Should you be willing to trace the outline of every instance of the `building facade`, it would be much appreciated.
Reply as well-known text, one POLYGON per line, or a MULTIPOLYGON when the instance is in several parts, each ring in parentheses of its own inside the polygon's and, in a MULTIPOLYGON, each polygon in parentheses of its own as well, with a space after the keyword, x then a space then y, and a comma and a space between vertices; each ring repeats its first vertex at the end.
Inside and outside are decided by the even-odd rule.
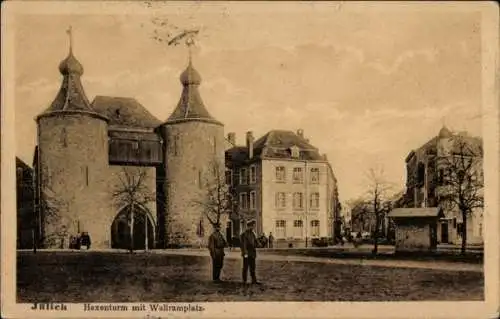
POLYGON ((339 213, 339 208, 337 182, 332 169, 325 155, 320 155, 317 149, 304 138, 302 129, 296 132, 273 130, 255 141, 252 132, 246 133, 246 146, 237 146, 233 132, 228 135, 228 140, 232 146, 226 152, 227 182, 231 187, 233 195, 238 205, 227 229, 227 236, 234 238, 241 233, 248 221, 255 220, 257 233, 268 236, 272 232, 278 246, 286 245, 301 246, 310 245, 311 239, 325 237, 332 238, 334 234, 334 222, 339 213))
POLYGON ((449 167, 454 162, 461 157, 466 158, 471 164, 470 168, 466 165, 467 172, 473 181, 479 181, 475 190, 478 194, 482 194, 483 167, 482 138, 473 137, 464 132, 452 132, 447 128, 443 126, 438 135, 433 138, 419 148, 411 151, 406 159, 407 174, 406 191, 404 198, 404 207, 438 207, 443 209, 444 217, 439 220, 437 231, 437 239, 439 243, 452 243, 457 244, 461 243, 462 232, 467 231, 467 243, 482 243, 483 239, 482 229, 483 225, 483 207, 474 208, 467 218, 467 230, 463 229, 462 214, 456 205, 450 205, 449 200, 446 200, 447 196, 458 196, 450 188, 448 181, 452 175, 459 173, 449 167), (467 149, 459 149, 459 145, 465 145, 467 149))
POLYGON ((194 205, 204 199, 203 183, 217 165, 223 172, 225 143, 223 124, 214 119, 207 110, 198 91, 202 79, 190 61, 180 78, 182 89, 180 100, 170 117, 163 123, 152 115, 146 108, 133 98, 97 96, 91 103, 85 94, 81 80, 83 67, 74 55, 71 46, 68 56, 58 66, 63 79, 60 89, 54 100, 46 110, 36 117, 38 138, 34 161, 37 221, 36 233, 38 245, 42 247, 67 248, 71 237, 86 232, 91 236, 92 246, 102 248, 146 248, 175 246, 191 246, 203 244, 210 231, 210 225, 204 216, 202 207, 194 205))

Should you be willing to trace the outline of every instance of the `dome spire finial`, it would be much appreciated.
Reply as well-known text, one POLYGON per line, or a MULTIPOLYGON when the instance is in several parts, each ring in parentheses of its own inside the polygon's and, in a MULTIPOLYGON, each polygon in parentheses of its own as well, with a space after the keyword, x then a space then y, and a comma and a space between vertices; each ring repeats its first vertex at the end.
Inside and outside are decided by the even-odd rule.
POLYGON ((188 49, 188 57, 189 65, 192 65, 192 47, 195 44, 193 35, 189 35, 191 36, 188 36, 185 42, 186 45, 188 49))
POLYGON ((73 42, 72 30, 72 26, 70 25, 68 29, 66 31, 67 35, 68 33, 69 41, 69 53, 72 54, 73 42))

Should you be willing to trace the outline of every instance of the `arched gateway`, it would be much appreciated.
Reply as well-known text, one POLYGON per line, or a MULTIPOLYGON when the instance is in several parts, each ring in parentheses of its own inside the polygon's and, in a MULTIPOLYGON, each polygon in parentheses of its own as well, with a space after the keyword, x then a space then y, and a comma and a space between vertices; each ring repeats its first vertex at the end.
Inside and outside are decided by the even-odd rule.
POLYGON ((154 248, 155 236, 154 222, 152 217, 147 210, 140 206, 134 204, 133 215, 132 213, 131 206, 129 205, 120 210, 120 211, 116 216, 111 226, 111 248, 130 249, 132 242, 133 244, 133 249, 140 250, 147 248, 149 249, 154 248), (129 227, 133 218, 133 228, 129 227), (133 234, 133 241, 132 238, 132 232, 133 234))

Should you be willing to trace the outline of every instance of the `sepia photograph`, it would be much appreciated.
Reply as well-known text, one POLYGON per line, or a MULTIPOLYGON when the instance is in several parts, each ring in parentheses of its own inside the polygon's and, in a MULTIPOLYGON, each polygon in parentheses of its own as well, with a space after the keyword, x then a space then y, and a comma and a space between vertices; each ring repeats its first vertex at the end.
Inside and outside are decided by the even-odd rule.
POLYGON ((498 8, 496 3, 448 2, 202 2, 8 1, 2 9, 2 316, 15 318, 50 317, 219 318, 408 317, 492 318, 498 316, 498 175, 499 171, 498 108, 498 8))

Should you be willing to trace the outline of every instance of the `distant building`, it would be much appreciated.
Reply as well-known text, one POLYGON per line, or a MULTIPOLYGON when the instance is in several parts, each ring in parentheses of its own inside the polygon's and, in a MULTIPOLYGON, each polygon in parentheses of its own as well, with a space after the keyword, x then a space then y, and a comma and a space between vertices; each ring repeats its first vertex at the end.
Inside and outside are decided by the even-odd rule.
MULTIPOLYGON (((255 220, 257 224, 256 231, 267 236, 272 232, 277 246, 291 244, 295 246, 303 246, 313 238, 334 237, 335 220, 339 217, 339 209, 337 181, 325 155, 320 155, 319 150, 308 142, 301 129, 295 133, 291 131, 273 130, 255 141, 252 132, 246 132, 246 146, 234 146, 226 150, 227 182, 231 187, 238 204, 227 230, 228 237, 237 237, 244 229, 247 221, 255 220)), ((229 133, 227 138, 229 145, 237 145, 234 133, 229 133)))
POLYGON ((20 159, 16 157, 16 184, 17 192, 16 190, 17 216, 17 248, 22 249, 33 248, 33 238, 35 223, 35 210, 34 201, 35 197, 34 190, 33 169, 27 164, 20 159))
MULTIPOLYGON (((404 207, 439 207, 443 209, 444 217, 440 219, 437 231, 437 239, 439 243, 461 243, 462 217, 457 207, 450 207, 444 204, 443 197, 446 193, 445 181, 448 173, 443 164, 443 160, 457 155, 456 142, 459 139, 466 142, 471 148, 478 151, 472 154, 475 177, 483 180, 482 138, 469 136, 466 132, 454 133, 447 128, 443 126, 439 134, 420 147, 410 152, 406 159, 407 174, 406 191, 404 198, 404 207)), ((483 208, 473 211, 467 222, 467 243, 481 243, 483 239, 482 231, 483 219, 483 208)))

